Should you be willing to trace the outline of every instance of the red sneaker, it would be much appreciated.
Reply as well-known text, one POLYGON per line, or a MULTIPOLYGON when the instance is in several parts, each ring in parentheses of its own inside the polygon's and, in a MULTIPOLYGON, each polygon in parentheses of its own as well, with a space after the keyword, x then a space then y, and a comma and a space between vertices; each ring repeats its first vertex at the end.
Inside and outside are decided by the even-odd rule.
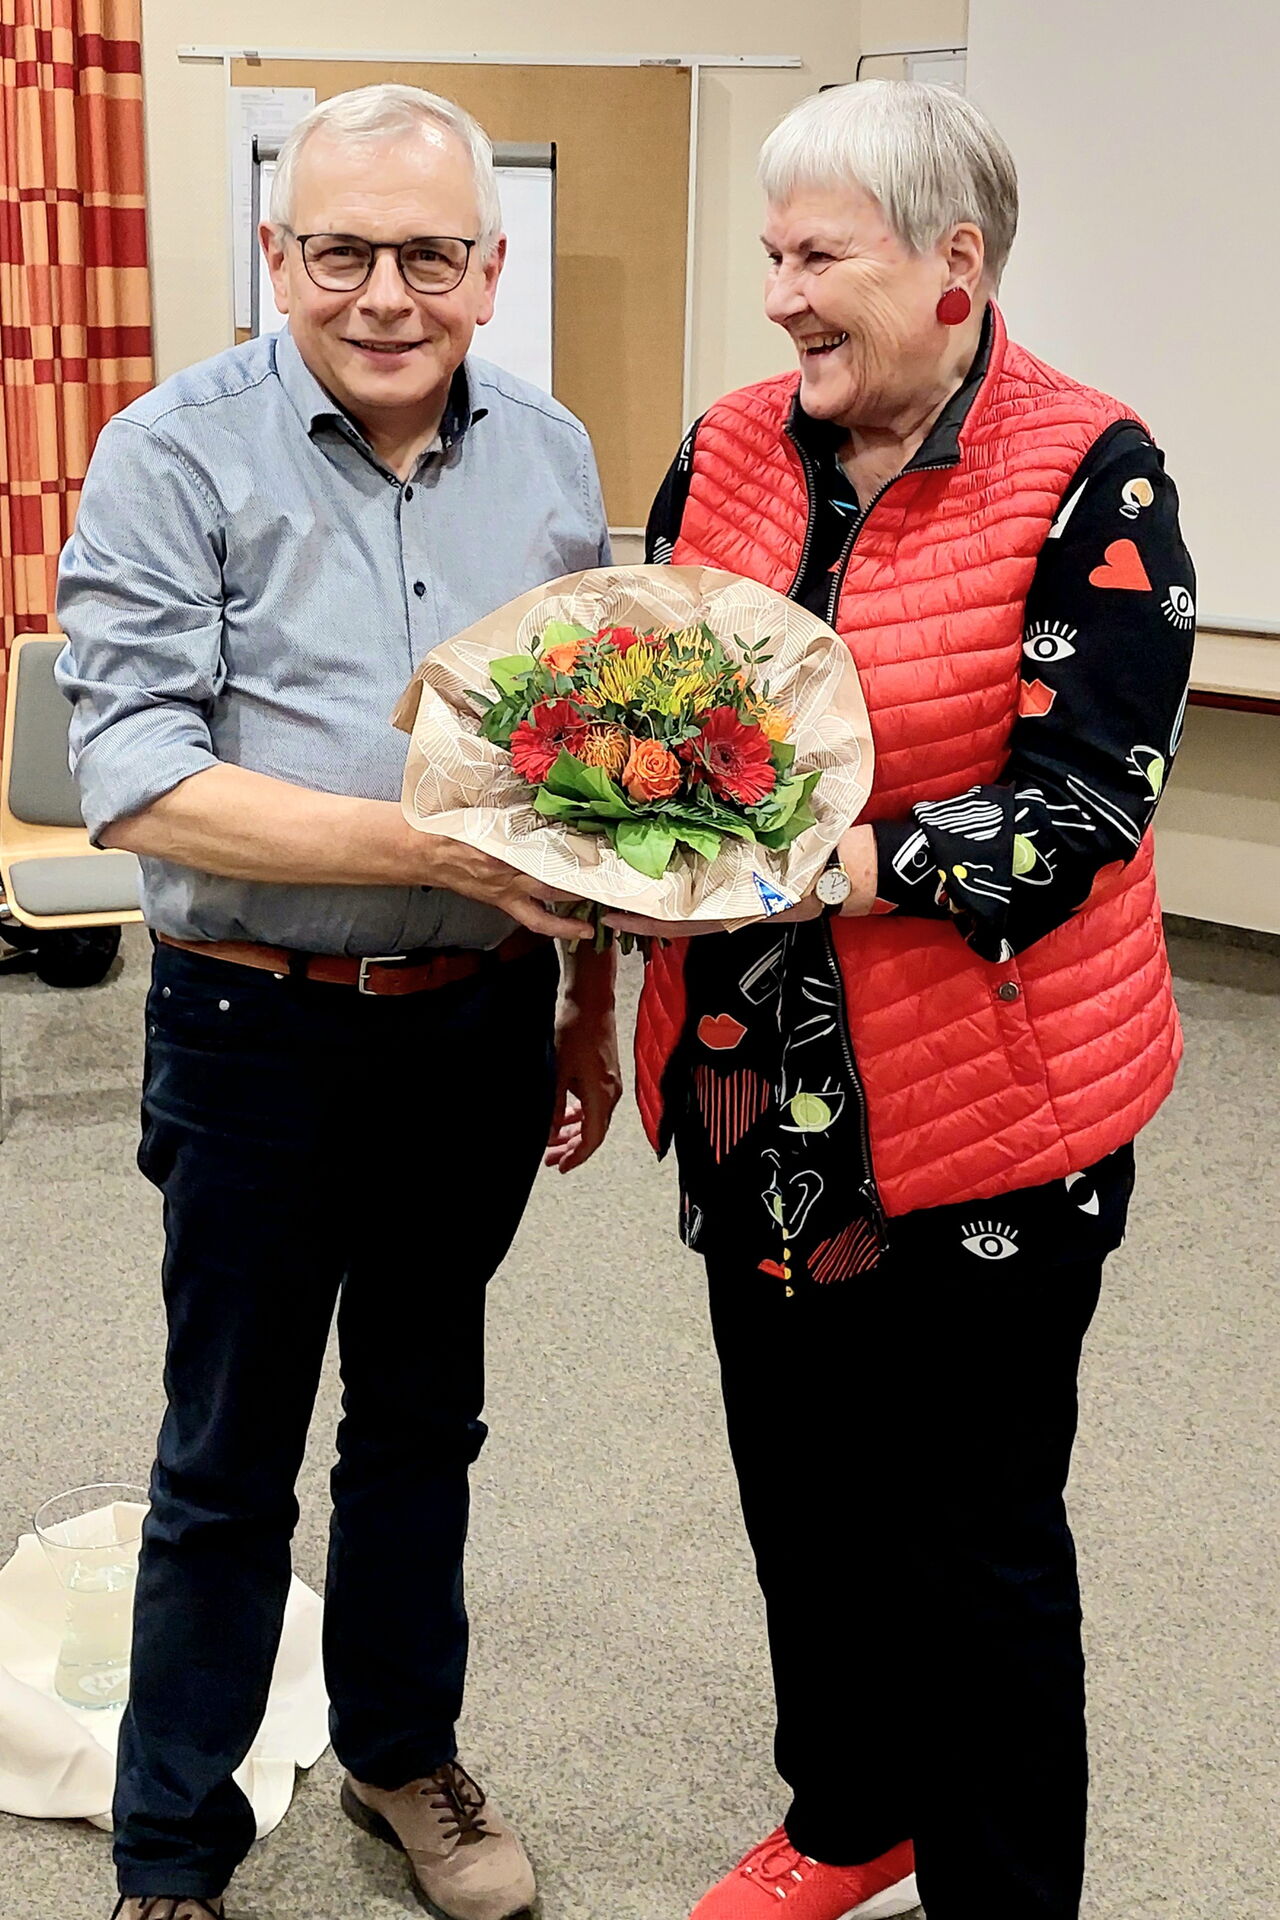
POLYGON ((907 1840, 866 1865, 842 1867, 825 1865, 797 1853, 782 1826, 745 1856, 736 1868, 705 1895, 695 1908, 690 1920, 765 1920, 785 1901, 789 1902, 786 1920, 884 1920, 909 1913, 918 1905, 912 1843, 907 1840))

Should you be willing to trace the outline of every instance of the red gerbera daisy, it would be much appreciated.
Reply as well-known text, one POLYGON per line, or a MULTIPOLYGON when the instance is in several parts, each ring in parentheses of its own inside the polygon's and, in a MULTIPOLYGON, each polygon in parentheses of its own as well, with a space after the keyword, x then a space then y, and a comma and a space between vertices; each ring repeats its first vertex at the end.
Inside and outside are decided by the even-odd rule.
POLYGON ((702 722, 700 734, 681 751, 692 759, 717 795, 730 797, 745 806, 755 805, 775 789, 777 775, 770 756, 770 742, 759 726, 744 724, 733 707, 723 706, 712 710, 702 722))
POLYGON ((517 773, 533 786, 543 781, 563 748, 570 749, 586 728, 587 722, 581 710, 571 701, 560 699, 540 702, 531 711, 528 719, 520 723, 513 732, 510 748, 512 763, 517 773))

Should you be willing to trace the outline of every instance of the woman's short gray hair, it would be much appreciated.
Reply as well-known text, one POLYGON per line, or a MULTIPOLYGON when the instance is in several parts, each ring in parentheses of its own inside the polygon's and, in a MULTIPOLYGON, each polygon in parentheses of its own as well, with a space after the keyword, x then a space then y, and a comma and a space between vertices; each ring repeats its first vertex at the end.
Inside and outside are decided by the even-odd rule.
POLYGON ((427 129, 442 129, 456 135, 468 152, 474 177, 479 219, 478 251, 482 258, 490 257, 503 227, 491 140, 471 114, 452 101, 419 88, 393 83, 380 83, 346 92, 320 103, 295 125, 280 150, 272 187, 269 216, 273 225, 291 227, 296 166, 299 154, 313 134, 323 132, 336 139, 391 138, 427 129))
POLYGON ((786 115, 764 142, 758 171, 768 201, 781 205, 805 188, 856 184, 877 199, 893 232, 915 252, 927 252, 954 226, 970 221, 983 232, 986 254, 985 277, 993 289, 998 286, 1016 231, 1018 212, 1017 174, 1009 149, 991 122, 970 101, 949 88, 916 82, 868 81, 834 87, 802 101, 786 115))

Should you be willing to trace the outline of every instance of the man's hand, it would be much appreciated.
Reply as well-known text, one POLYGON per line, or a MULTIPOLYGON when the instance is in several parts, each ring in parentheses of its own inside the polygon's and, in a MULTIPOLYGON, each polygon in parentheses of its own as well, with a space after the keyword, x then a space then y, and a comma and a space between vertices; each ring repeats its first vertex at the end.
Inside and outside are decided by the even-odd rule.
POLYGON ((482 851, 444 837, 409 829, 421 846, 418 862, 420 884, 444 888, 497 908, 536 933, 575 942, 594 931, 590 921, 555 915, 546 909, 545 902, 578 904, 576 897, 526 875, 482 851))
POLYGON ((603 1142, 622 1089, 613 998, 616 958, 613 948, 599 954, 584 946, 572 954, 557 1033, 557 1081, 555 1106, 545 1165, 565 1173, 586 1162, 603 1142))

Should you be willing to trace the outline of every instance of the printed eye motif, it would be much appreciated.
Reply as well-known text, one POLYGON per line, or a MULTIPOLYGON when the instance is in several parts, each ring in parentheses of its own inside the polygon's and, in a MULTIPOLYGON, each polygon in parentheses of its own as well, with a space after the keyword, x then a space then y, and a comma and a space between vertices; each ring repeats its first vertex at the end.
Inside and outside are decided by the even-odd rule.
POLYGON ((1100 1197, 1096 1188, 1084 1173, 1075 1173, 1066 1177, 1065 1184, 1067 1192, 1073 1203, 1081 1212, 1094 1216, 1100 1215, 1100 1197))
POLYGON ((1011 1227, 991 1221, 973 1221, 962 1228, 962 1247, 984 1261, 993 1262, 1006 1260, 1017 1252, 1017 1230, 1011 1227))
POLYGON ((1187 632, 1193 627, 1195 620, 1195 605, 1193 595, 1187 588, 1175 585, 1170 587, 1168 594, 1162 605, 1162 610, 1171 623, 1187 632))
POLYGON ((1078 630, 1063 622, 1046 622, 1029 629, 1024 642, 1023 651, 1027 658, 1041 664, 1055 662, 1069 657, 1077 651, 1073 643, 1078 637, 1078 630))
POLYGON ((924 830, 918 830, 907 839, 899 849, 892 861, 893 870, 908 884, 916 883, 932 870, 932 859, 924 830))

